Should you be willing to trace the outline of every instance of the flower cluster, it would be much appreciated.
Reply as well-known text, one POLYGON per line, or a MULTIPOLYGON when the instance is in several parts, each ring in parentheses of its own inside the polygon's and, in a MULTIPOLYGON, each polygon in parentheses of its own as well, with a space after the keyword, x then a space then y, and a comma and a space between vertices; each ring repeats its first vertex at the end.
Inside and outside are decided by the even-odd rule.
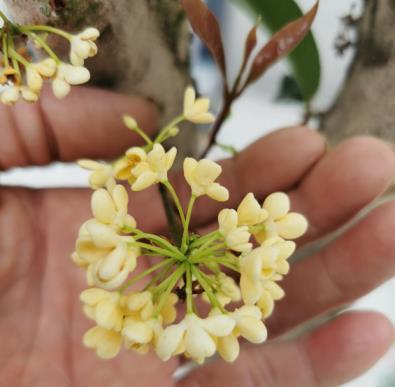
POLYGON ((26 26, 12 24, 0 11, 0 16, 4 23, 0 31, 1 44, 0 57, 0 90, 1 94, 0 99, 3 104, 10 105, 17 103, 20 98, 27 102, 34 102, 38 100, 41 91, 45 80, 50 80, 52 84, 52 89, 55 96, 60 99, 65 97, 70 91, 72 85, 78 85, 86 83, 90 78, 90 73, 84 65, 84 60, 97 54, 97 47, 95 43, 100 34, 96 28, 88 28, 76 35, 71 34, 53 27, 38 25, 26 26), (50 47, 47 40, 50 35, 56 35, 66 39, 70 44, 70 63, 63 62, 50 47), (37 50, 33 53, 29 52, 30 41, 37 50), (32 60, 32 56, 40 58, 36 61, 32 60))
POLYGON ((166 151, 162 142, 178 133, 177 125, 184 120, 202 123, 212 122, 214 118, 208 110, 209 102, 205 99, 196 99, 194 89, 187 88, 183 113, 160 131, 152 141, 133 118, 125 116, 124 121, 129 129, 141 135, 145 142, 144 146, 131 148, 112 164, 87 160, 80 161, 80 165, 91 171, 90 184, 94 191, 91 200, 92 218, 86 221, 81 227, 72 258, 76 264, 85 269, 88 288, 81 294, 85 315, 97 324, 85 334, 83 341, 86 347, 93 348, 101 358, 111 358, 118 354, 122 346, 142 354, 153 348, 164 362, 174 356, 182 354, 200 363, 217 352, 225 361, 233 362, 239 354, 239 337, 254 343, 263 343, 268 336, 264 321, 272 312, 276 301, 285 295, 279 283, 290 269, 288 261, 296 246, 293 240, 303 235, 308 227, 304 216, 291 211, 289 197, 284 193, 273 193, 260 203, 253 193, 248 193, 236 209, 222 209, 218 215, 218 227, 204 235, 193 232, 191 221, 194 204, 203 195, 219 202, 227 202, 230 192, 218 181, 222 171, 221 165, 206 159, 185 158, 182 170, 190 192, 189 203, 184 207, 168 176, 176 157, 176 147, 166 151), (134 218, 128 214, 128 193, 120 181, 128 184, 132 191, 142 191, 153 185, 162 185, 172 200, 182 226, 173 238, 152 234, 139 228, 134 218))

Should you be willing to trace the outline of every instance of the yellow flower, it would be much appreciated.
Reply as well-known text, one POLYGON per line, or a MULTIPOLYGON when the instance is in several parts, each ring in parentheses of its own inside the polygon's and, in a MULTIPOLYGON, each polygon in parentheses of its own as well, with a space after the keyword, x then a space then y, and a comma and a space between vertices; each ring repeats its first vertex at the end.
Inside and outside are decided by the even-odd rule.
POLYGON ((214 123, 215 119, 214 115, 209 112, 210 101, 206 98, 200 98, 196 99, 196 93, 193 87, 188 87, 185 92, 184 101, 184 110, 183 114, 185 119, 193 123, 202 124, 214 123))
POLYGON ((275 272, 278 252, 275 248, 263 246, 253 250, 248 254, 240 258, 240 270, 241 274, 240 281, 240 287, 243 300, 247 305, 252 305, 256 303, 262 294, 262 280, 271 279, 275 272))
POLYGON ((254 235, 258 242, 262 243, 266 240, 273 238, 280 237, 284 239, 295 239, 300 237, 306 232, 308 225, 306 218, 301 214, 290 212, 290 201, 288 196, 284 193, 277 192, 272 194, 267 197, 263 204, 263 208, 268 212, 268 218, 264 223, 264 230, 255 234, 254 235))
MULTIPOLYGON (((224 306, 232 302, 239 302, 241 299, 241 295, 239 286, 236 283, 234 279, 221 272, 216 276, 209 276, 218 283, 218 288, 215 295, 219 303, 224 306)), ((206 302, 210 303, 209 299, 205 291, 202 296, 206 302)))
POLYGON ((125 343, 128 348, 133 350, 141 354, 146 354, 149 350, 151 345, 154 345, 162 331, 162 326, 158 319, 152 318, 148 320, 141 320, 133 316, 129 316, 125 318, 122 334, 125 339, 125 343))
POLYGON ((51 58, 47 58, 37 63, 32 63, 26 67, 26 77, 27 85, 33 92, 38 94, 41 90, 43 86, 43 78, 51 78, 55 74, 57 67, 56 61, 51 58))
POLYGON ((113 227, 117 230, 121 230, 125 226, 132 229, 136 228, 136 222, 134 218, 127 213, 128 209, 128 195, 126 189, 121 185, 116 185, 110 190, 100 189, 95 191, 92 196, 91 205, 92 212, 96 220, 102 223, 113 227))
POLYGON ((98 50, 96 44, 94 43, 100 35, 100 31, 95 28, 89 27, 79 34, 75 35, 71 38, 71 42, 70 59, 71 63, 76 66, 81 66, 84 64, 84 60, 88 58, 96 55, 98 50))
POLYGON ((94 220, 90 220, 82 226, 80 232, 76 245, 76 252, 78 260, 74 259, 79 265, 87 268, 87 281, 90 286, 96 286, 111 290, 120 286, 126 279, 136 266, 136 260, 139 253, 139 250, 131 245, 133 238, 119 235, 111 228, 94 220))
POLYGON ((171 148, 167 153, 161 144, 155 144, 152 150, 147 155, 146 160, 138 163, 132 170, 132 174, 135 179, 131 187, 135 191, 140 191, 145 189, 156 183, 167 181, 167 173, 171 168, 175 160, 177 152, 175 147, 171 148))
POLYGON ((238 225, 243 226, 253 226, 261 223, 267 219, 268 215, 266 210, 261 207, 259 203, 255 198, 253 193, 248 193, 244 198, 239 205, 237 210, 238 220, 238 225))
POLYGON ((22 95, 23 100, 30 103, 38 101, 38 94, 36 93, 28 87, 24 86, 13 85, 9 87, 4 91, 2 92, 1 97, 1 102, 6 105, 12 105, 16 104, 22 95))
POLYGON ((117 331, 108 330, 98 326, 95 326, 86 332, 83 338, 83 343, 87 348, 94 349, 99 357, 105 359, 110 359, 115 357, 119 352, 121 348, 122 342, 122 336, 117 331))
POLYGON ((206 358, 212 356, 216 351, 216 337, 226 336, 231 333, 235 325, 235 321, 231 317, 224 315, 209 316, 205 319, 201 319, 197 315, 190 313, 178 324, 169 326, 160 334, 156 346, 156 353, 162 360, 166 361, 181 351, 185 351, 185 355, 190 357, 199 363, 203 363, 206 358))
POLYGON ((132 173, 133 168, 140 162, 145 162, 147 158, 147 155, 143 148, 137 147, 132 147, 126 151, 125 155, 115 163, 114 168, 114 174, 117 179, 122 180, 128 180, 131 185, 137 179, 132 173))
POLYGON ((61 99, 68 95, 71 90, 71 85, 79 85, 88 82, 90 78, 90 74, 89 70, 82 66, 74 66, 66 63, 62 63, 58 66, 57 71, 52 83, 52 89, 54 94, 57 98, 61 99))
POLYGON ((263 343, 267 338, 267 329, 261 320, 262 316, 261 311, 256 306, 243 306, 228 315, 235 320, 235 326, 233 330, 229 335, 222 337, 218 337, 217 342, 217 349, 219 354, 225 361, 232 362, 237 359, 240 349, 238 337, 241 336, 251 342, 257 344, 263 343))
POLYGON ((113 330, 119 332, 121 331, 123 324, 124 312, 121 303, 121 295, 117 292, 110 292, 97 288, 91 288, 83 291, 80 295, 80 299, 84 304, 84 311, 86 316, 96 321, 97 325, 108 330, 113 330))
POLYGON ((244 226, 238 227, 238 215, 236 211, 232 209, 222 209, 218 215, 219 231, 224 238, 225 238, 225 242, 228 248, 235 251, 244 253, 248 252, 252 249, 252 245, 249 241, 251 235, 248 231, 248 227, 244 226))
POLYGON ((261 286, 262 292, 256 304, 262 312, 262 317, 265 319, 269 317, 272 313, 274 309, 274 305, 275 301, 281 300, 285 295, 283 289, 275 282, 270 280, 266 280, 262 282, 261 286))
POLYGON ((194 196, 198 197, 203 195, 207 195, 213 199, 221 202, 229 200, 229 190, 214 181, 221 175, 222 169, 220 165, 212 161, 205 159, 200 160, 199 162, 192 158, 186 158, 184 161, 184 175, 186 180, 190 186, 194 196))
POLYGON ((79 166, 92 172, 89 179, 89 183, 92 189, 99 189, 103 187, 107 187, 110 188, 114 186, 115 182, 113 176, 113 172, 111 167, 109 164, 86 159, 83 159, 78 161, 79 166))

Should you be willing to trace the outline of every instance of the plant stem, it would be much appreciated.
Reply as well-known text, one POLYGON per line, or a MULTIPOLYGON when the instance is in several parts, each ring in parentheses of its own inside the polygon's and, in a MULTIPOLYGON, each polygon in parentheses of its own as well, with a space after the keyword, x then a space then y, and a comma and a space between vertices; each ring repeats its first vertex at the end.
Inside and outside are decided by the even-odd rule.
MULTIPOLYGON (((183 264, 182 265, 178 267, 176 271, 168 278, 168 284, 164 293, 160 296, 160 300, 157 307, 156 308, 154 314, 155 317, 157 317, 161 311, 168 297, 175 286, 185 272, 186 270, 186 266, 187 265, 183 264)), ((159 286, 161 287, 163 284, 159 286)))
POLYGON ((188 207, 186 218, 185 220, 183 234, 181 246, 181 251, 185 253, 187 249, 187 245, 189 233, 189 226, 191 218, 193 207, 196 200, 196 196, 192 195, 189 202, 188 207))
POLYGON ((178 245, 181 243, 182 227, 180 224, 179 219, 177 219, 176 213, 174 208, 168 195, 169 195, 167 190, 165 186, 159 183, 158 187, 160 195, 165 212, 167 221, 171 235, 175 244, 178 245))
POLYGON ((191 266, 188 262, 187 264, 186 279, 186 286, 185 290, 187 298, 187 313, 193 313, 194 308, 193 305, 192 285, 192 270, 191 266))
POLYGON ((9 55, 7 33, 3 33, 2 42, 2 46, 4 62, 4 65, 6 68, 9 67, 9 55))
POLYGON ((31 38, 37 42, 56 63, 60 65, 61 61, 57 55, 55 53, 42 38, 33 32, 29 31, 26 27, 22 28, 21 29, 22 33, 24 30, 31 38))
POLYGON ((169 250, 154 246, 151 245, 147 243, 137 242, 131 242, 130 244, 134 246, 137 246, 147 250, 155 252, 163 255, 166 256, 174 258, 178 260, 182 259, 184 257, 180 254, 176 254, 173 252, 169 250))
POLYGON ((23 27, 24 30, 31 31, 36 31, 47 32, 59 35, 70 41, 72 38, 72 34, 66 32, 62 30, 58 29, 54 27, 43 25, 27 25, 23 27))
POLYGON ((209 299, 211 304, 221 310, 222 313, 226 313, 223 307, 219 302, 212 291, 211 287, 206 281, 201 274, 199 270, 193 265, 191 265, 192 271, 192 272, 206 293, 209 299))
POLYGON ((155 241, 156 243, 160 244, 164 247, 177 254, 180 254, 180 251, 178 249, 165 239, 158 236, 154 234, 148 233, 143 232, 139 230, 134 230, 130 232, 134 233, 137 237, 139 237, 155 241))
POLYGON ((180 202, 177 194, 174 189, 174 188, 171 183, 168 180, 162 183, 168 190, 171 195, 174 202, 176 206, 179 213, 180 218, 183 226, 185 228, 186 219, 180 202))
POLYGON ((131 286, 147 276, 153 272, 161 268, 174 262, 174 259, 166 259, 156 265, 155 265, 141 273, 132 278, 123 285, 119 290, 121 293, 131 286))

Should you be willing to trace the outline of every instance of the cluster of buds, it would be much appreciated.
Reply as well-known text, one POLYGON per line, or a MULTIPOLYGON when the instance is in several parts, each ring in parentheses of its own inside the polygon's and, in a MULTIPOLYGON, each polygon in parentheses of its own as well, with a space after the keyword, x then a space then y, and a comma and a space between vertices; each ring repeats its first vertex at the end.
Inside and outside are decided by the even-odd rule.
POLYGON ((0 11, 0 16, 3 21, 3 25, 0 29, 1 48, 0 53, 0 99, 3 104, 13 105, 21 98, 27 102, 37 102, 45 80, 49 80, 52 84, 52 89, 55 96, 60 99, 65 97, 70 91, 72 85, 79 85, 88 82, 90 78, 90 73, 84 65, 84 60, 97 54, 97 47, 95 42, 99 36, 99 31, 95 28, 88 28, 76 35, 71 34, 53 27, 40 25, 17 25, 11 22, 0 11), (48 38, 52 35, 60 36, 70 42, 70 63, 63 62, 48 44, 48 38), (28 50, 30 46, 34 47, 34 52, 28 50), (33 57, 38 59, 33 61, 33 57))
POLYGON ((186 158, 183 163, 184 178, 191 189, 189 203, 185 211, 168 175, 176 157, 176 147, 166 151, 162 144, 164 140, 179 133, 176 125, 185 120, 202 123, 210 123, 215 119, 209 111, 209 100, 202 98, 197 99, 193 88, 187 88, 183 113, 160 131, 155 139, 150 139, 132 117, 124 117, 126 127, 141 135, 146 142, 144 146, 131 148, 113 164, 88 160, 79 161, 81 166, 91 171, 90 184, 94 190, 91 201, 92 217, 81 227, 72 258, 75 263, 86 270, 87 289, 81 294, 85 315, 97 324, 85 334, 83 341, 86 347, 94 349, 100 358, 111 358, 117 355, 123 346, 139 353, 147 353, 152 348, 163 362, 181 353, 199 363, 218 352, 225 361, 233 362, 239 354, 239 337, 254 343, 262 343, 268 338, 264 321, 272 312, 276 301, 285 295, 279 283, 290 269, 288 259, 295 250, 294 240, 304 234, 307 228, 307 220, 301 215, 290 211, 290 201, 285 193, 274 193, 268 196, 261 205, 251 192, 247 194, 236 209, 222 209, 218 215, 218 227, 203 235, 191 231, 191 219, 195 202, 202 196, 207 196, 216 201, 225 202, 229 197, 229 191, 217 181, 222 171, 221 166, 211 160, 186 158), (140 229, 136 221, 128 212, 128 192, 122 183, 127 183, 132 192, 144 190, 153 185, 160 184, 168 191, 182 225, 178 238, 159 236, 140 229))

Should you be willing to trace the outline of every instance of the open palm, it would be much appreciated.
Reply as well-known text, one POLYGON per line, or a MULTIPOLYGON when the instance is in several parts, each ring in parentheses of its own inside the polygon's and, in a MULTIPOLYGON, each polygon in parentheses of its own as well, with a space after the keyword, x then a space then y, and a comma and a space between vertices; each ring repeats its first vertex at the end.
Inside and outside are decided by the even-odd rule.
MULTIPOLYGON (((385 317, 374 313, 346 313, 307 336, 291 341, 270 341, 263 346, 247 346, 233 366, 218 360, 199 368, 180 381, 172 381, 172 374, 180 363, 175 359, 164 364, 153 356, 140 356, 128 351, 110 361, 99 360, 94 353, 82 347, 81 337, 90 324, 82 314, 78 296, 85 287, 84 273, 73 265, 69 259, 80 224, 89 217, 89 192, 85 190, 34 190, 1 187, 0 194, 0 387, 127 386, 252 386, 300 387, 338 385, 362 373, 384 354, 393 341, 394 329, 385 317)), ((280 130, 256 142, 235 159, 224 161, 223 182, 231 191, 230 205, 236 205, 246 192, 252 191, 261 199, 273 191, 284 190, 290 194, 294 208, 309 217, 311 228, 302 243, 310 242, 341 226, 387 188, 395 174, 395 155, 386 144, 371 138, 350 139, 327 153, 324 139, 313 131, 300 127, 280 130)), ((154 129, 157 117, 153 106, 139 98, 116 95, 108 92, 80 89, 62 103, 45 94, 40 105, 19 105, 13 108, 0 107, 1 130, 0 153, 0 168, 45 164, 56 159, 68 161, 83 157, 106 158, 118 155, 137 139, 122 126, 120 116, 125 113, 131 113, 148 132, 154 129)), ((337 240, 313 256, 294 265, 289 276, 283 283, 287 296, 276 307, 273 317, 267 322, 269 334, 272 338, 317 315, 351 301, 381 284, 395 273, 395 244, 392 237, 395 224, 395 202, 381 206, 337 240)), ((165 218, 157 191, 152 189, 132 197, 131 210, 142 229, 160 232, 165 231, 165 218)), ((209 227, 215 220, 219 204, 202 200, 195 212, 195 227, 209 227)), ((185 192, 181 178, 174 176, 175 182, 185 192)))

